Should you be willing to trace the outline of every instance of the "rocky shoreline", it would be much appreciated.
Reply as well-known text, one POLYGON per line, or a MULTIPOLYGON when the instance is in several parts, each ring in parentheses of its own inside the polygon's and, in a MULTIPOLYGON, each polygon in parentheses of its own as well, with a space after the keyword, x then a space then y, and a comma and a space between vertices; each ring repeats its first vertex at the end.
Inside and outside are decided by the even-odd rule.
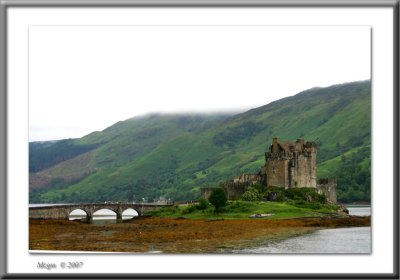
POLYGON ((151 252, 174 253, 219 253, 228 248, 237 249, 255 246, 256 242, 261 238, 266 239, 284 239, 326 228, 365 226, 370 226, 370 217, 360 217, 351 216, 347 217, 300 218, 279 220, 261 219, 235 220, 200 220, 176 218, 166 218, 146 217, 125 221, 120 224, 87 224, 76 221, 56 220, 29 220, 29 250, 37 250, 89 251, 142 253, 151 252))

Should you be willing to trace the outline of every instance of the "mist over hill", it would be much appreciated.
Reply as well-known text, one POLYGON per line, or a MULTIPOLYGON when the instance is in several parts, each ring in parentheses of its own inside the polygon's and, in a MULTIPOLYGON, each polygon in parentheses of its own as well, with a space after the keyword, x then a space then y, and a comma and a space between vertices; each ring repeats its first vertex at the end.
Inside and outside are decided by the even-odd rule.
POLYGON ((285 140, 293 140, 301 138, 317 142, 318 177, 338 177, 338 197, 341 202, 363 201, 367 203, 370 199, 371 85, 370 80, 336 85, 325 88, 313 88, 254 109, 237 114, 151 114, 119 122, 100 132, 95 132, 81 138, 47 142, 30 142, 30 202, 80 202, 150 200, 156 199, 161 196, 177 200, 195 199, 199 196, 201 187, 210 186, 217 186, 219 182, 228 180, 243 173, 257 172, 264 163, 264 153, 275 136, 285 140))

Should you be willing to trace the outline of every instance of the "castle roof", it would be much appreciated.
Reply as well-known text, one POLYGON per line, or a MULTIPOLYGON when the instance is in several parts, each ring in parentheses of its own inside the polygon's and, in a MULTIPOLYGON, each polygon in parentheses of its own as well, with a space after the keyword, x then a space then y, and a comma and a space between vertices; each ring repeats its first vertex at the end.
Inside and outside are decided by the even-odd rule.
POLYGON ((284 150, 288 152, 290 151, 290 147, 295 145, 293 144, 295 143, 288 141, 284 141, 286 142, 281 141, 279 138, 275 138, 274 137, 273 142, 271 145, 271 149, 274 143, 275 143, 283 150, 284 150))
POLYGON ((275 143, 283 150, 289 153, 291 151, 296 150, 301 151, 303 150, 305 146, 310 146, 314 145, 315 147, 315 143, 313 142, 304 142, 304 139, 298 139, 294 142, 286 141, 282 141, 278 138, 273 138, 273 142, 271 145, 270 149, 272 149, 274 143, 275 143))

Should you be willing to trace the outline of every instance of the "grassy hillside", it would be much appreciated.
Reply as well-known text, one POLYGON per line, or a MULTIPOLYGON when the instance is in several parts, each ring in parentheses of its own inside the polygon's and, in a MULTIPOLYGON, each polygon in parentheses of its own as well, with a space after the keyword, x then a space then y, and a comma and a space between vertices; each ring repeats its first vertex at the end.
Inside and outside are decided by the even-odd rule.
POLYGON ((200 188, 206 186, 216 186, 219 182, 227 180, 244 172, 257 172, 264 162, 264 153, 275 136, 285 140, 294 140, 298 138, 316 141, 318 149, 318 177, 334 177, 339 175, 349 178, 348 182, 339 181, 339 199, 347 202, 355 200, 368 201, 370 184, 361 179, 370 169, 371 119, 371 89, 369 81, 364 81, 332 86, 327 88, 314 88, 243 113, 231 115, 164 115, 156 114, 139 117, 120 122, 101 132, 96 132, 79 139, 67 140, 72 149, 71 156, 61 161, 57 146, 59 142, 31 153, 32 166, 30 202, 53 202, 102 201, 111 200, 126 201, 157 198, 163 196, 176 200, 186 200, 198 197, 200 188), (350 166, 352 174, 346 172, 350 166))

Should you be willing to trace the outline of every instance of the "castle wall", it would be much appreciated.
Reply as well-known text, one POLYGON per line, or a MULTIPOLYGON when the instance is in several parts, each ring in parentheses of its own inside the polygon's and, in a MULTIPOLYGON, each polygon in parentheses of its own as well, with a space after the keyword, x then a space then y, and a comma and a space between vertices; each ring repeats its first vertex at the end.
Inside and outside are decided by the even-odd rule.
POLYGON ((290 187, 295 187, 299 188, 308 187, 316 188, 316 153, 315 148, 308 153, 304 154, 300 154, 295 152, 292 160, 289 164, 289 174, 294 174, 290 181, 290 187))
MULTIPOLYGON (((236 182, 230 181, 222 184, 221 187, 226 192, 228 200, 234 200, 240 198, 240 196, 255 182, 251 181, 241 182, 236 182)), ((208 200, 210 196, 212 191, 214 188, 210 187, 206 187, 201 189, 201 197, 202 197, 208 200)))
POLYGON ((273 159, 267 161, 265 166, 265 170, 267 179, 267 185, 272 186, 278 186, 285 187, 285 188, 289 187, 288 168, 288 160, 273 159))
POLYGON ((250 182, 248 181, 255 183, 260 181, 260 178, 258 174, 245 174, 245 173, 233 179, 233 183, 241 183, 250 182))
POLYGON ((337 191, 336 193, 337 187, 337 183, 336 179, 329 179, 323 178, 325 179, 320 179, 318 180, 316 189, 319 194, 323 194, 327 197, 327 201, 332 204, 336 204, 337 202, 337 191))
POLYGON ((240 198, 240 197, 252 184, 252 182, 248 181, 250 182, 236 183, 228 183, 223 185, 222 187, 225 191, 227 194, 228 200, 234 200, 240 198))
POLYGON ((209 187, 203 187, 205 188, 201 188, 201 197, 202 197, 208 200, 209 197, 211 193, 213 188, 209 187))

